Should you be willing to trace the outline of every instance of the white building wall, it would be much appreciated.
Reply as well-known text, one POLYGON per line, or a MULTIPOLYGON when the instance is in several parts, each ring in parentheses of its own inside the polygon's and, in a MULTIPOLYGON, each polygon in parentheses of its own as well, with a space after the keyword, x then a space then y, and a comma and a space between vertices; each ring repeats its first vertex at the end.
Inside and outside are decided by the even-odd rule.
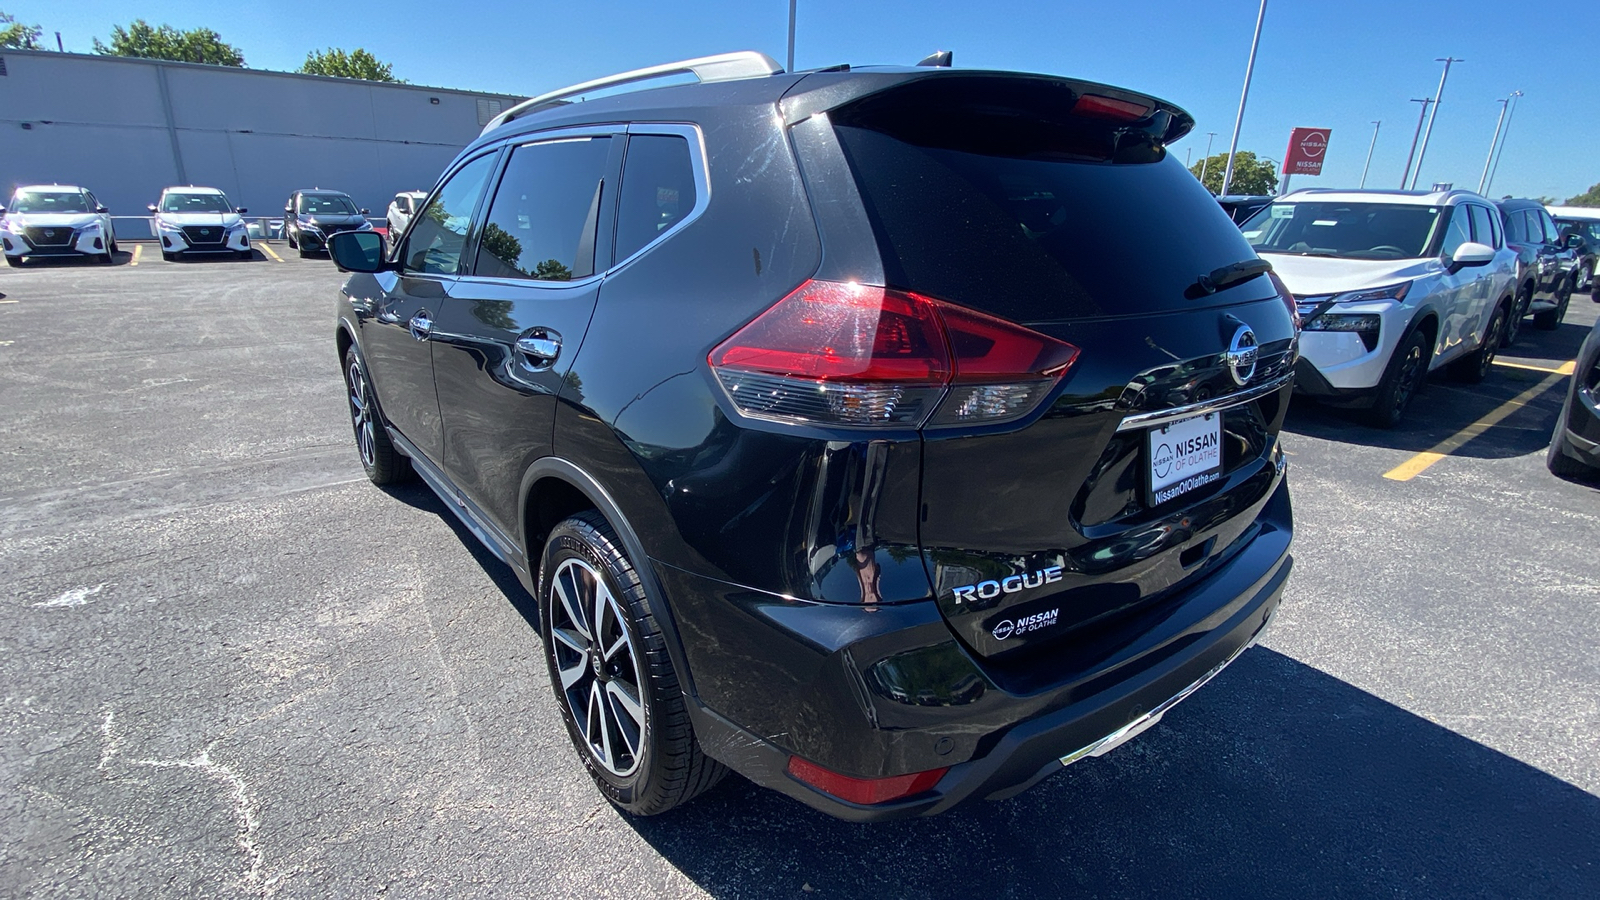
POLYGON ((212 66, 89 55, 0 50, 6 73, 0 79, 0 188, 8 196, 16 184, 61 182, 89 187, 114 215, 142 215, 165 186, 188 183, 220 188, 253 215, 278 215, 293 189, 319 187, 344 191, 379 216, 395 192, 431 188, 449 161, 482 130, 484 115, 522 99, 499 95, 212 66))

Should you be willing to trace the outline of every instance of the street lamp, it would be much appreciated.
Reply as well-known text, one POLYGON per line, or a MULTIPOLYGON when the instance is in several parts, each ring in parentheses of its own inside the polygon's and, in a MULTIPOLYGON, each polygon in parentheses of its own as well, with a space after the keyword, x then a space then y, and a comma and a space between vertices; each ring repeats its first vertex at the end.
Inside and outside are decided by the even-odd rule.
POLYGON ((1211 154, 1212 144, 1217 133, 1213 132, 1208 132, 1208 141, 1206 155, 1203 159, 1202 164, 1202 171, 1200 177, 1202 184, 1204 184, 1208 168, 1209 158, 1211 154))
POLYGON ((1509 130, 1514 114, 1518 98, 1524 95, 1522 91, 1513 91, 1510 96, 1511 102, 1507 115, 1505 127, 1500 140, 1500 148, 1495 157, 1494 166, 1490 173, 1488 181, 1484 188, 1485 192, 1491 190, 1493 181, 1497 173, 1499 161, 1503 156, 1504 146, 1509 137, 1509 130))
POLYGON ((1409 152, 1407 161, 1400 185, 1400 189, 1406 189, 1416 151, 1418 141, 1429 106, 1435 101, 1431 98, 1413 99, 1409 101, 1422 104, 1417 126, 1414 132, 1412 145, 1409 152))
POLYGON ((1237 151, 1237 146, 1255 61, 1263 24, 1267 0, 1261 0, 1242 92, 1232 136, 1220 195, 1228 195, 1234 168, 1234 157, 1237 151))
POLYGON ((794 70, 794 56, 796 21, 796 12, 797 0, 790 0, 789 5, 788 33, 786 67, 785 71, 791 74, 794 70))
POLYGON ((1509 97, 1495 101, 1501 105, 1496 127, 1489 151, 1477 190, 1481 194, 1485 189, 1486 183, 1504 122, 1509 102, 1509 97))
POLYGON ((1445 66, 1441 78, 1440 84, 1435 96, 1432 114, 1429 118, 1427 127, 1423 135, 1421 148, 1418 154, 1416 170, 1412 177, 1412 188, 1414 189, 1419 178, 1422 165, 1431 135, 1432 128, 1441 104, 1444 88, 1452 63, 1465 60, 1449 57, 1436 59, 1436 61, 1444 62, 1445 66))

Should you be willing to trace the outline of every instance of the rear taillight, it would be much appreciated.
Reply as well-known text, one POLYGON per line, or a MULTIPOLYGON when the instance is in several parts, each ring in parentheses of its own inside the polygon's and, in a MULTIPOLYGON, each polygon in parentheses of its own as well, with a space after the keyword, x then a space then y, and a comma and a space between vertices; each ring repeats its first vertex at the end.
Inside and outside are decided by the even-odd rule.
POLYGON ((876 286, 810 280, 712 350, 707 360, 740 412, 750 416, 827 424, 903 427, 996 423, 1017 419, 1032 411, 1076 360, 1078 348, 998 318, 918 294, 876 286))
POLYGON ((862 779, 837 773, 798 757, 790 757, 787 769, 790 775, 802 782, 826 793, 859 805, 872 805, 906 798, 931 790, 948 771, 948 767, 911 774, 870 779, 862 779))

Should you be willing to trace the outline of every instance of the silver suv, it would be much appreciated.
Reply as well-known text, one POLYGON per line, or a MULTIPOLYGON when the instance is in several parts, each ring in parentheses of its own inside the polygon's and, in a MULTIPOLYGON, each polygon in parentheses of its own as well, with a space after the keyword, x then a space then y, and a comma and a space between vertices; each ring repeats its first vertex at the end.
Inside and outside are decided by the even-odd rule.
POLYGON ((1483 380, 1506 333, 1514 299, 1515 253, 1506 247, 1499 214, 1490 200, 1469 191, 1412 192, 1303 190, 1274 201, 1242 225, 1245 237, 1293 293, 1302 320, 1301 357, 1296 367, 1298 392, 1336 405, 1365 408, 1368 421, 1380 427, 1394 426, 1431 371, 1449 364, 1453 375, 1467 382, 1483 380))

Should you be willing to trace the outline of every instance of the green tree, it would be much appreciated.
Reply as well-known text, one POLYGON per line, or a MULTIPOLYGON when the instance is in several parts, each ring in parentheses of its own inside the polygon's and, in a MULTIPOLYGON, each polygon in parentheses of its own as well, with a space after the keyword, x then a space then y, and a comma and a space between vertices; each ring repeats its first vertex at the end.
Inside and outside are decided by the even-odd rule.
MULTIPOLYGON (((1259 160, 1252 151, 1238 151, 1234 156, 1234 173, 1228 192, 1234 195, 1270 195, 1277 193, 1278 179, 1274 166, 1270 161, 1259 160)), ((1220 194, 1227 161, 1227 153, 1220 153, 1192 165, 1190 170, 1198 179, 1204 169, 1203 185, 1214 194, 1220 194)))
POLYGON ((309 51, 305 63, 296 71, 305 74, 340 77, 392 83, 405 83, 392 75, 392 66, 377 59, 374 55, 362 48, 347 52, 339 48, 330 48, 325 51, 309 51))
POLYGON ((93 41, 95 52, 104 55, 156 59, 237 67, 245 67, 244 57, 237 48, 222 41, 218 32, 204 28, 181 31, 169 25, 152 26, 138 18, 125 29, 114 25, 109 46, 97 39, 93 41))
POLYGON ((571 280, 572 276, 571 270, 557 259, 548 259, 537 264, 532 274, 534 278, 542 280, 565 281, 571 280))
POLYGON ((495 257, 510 269, 527 274, 518 264, 523 251, 520 242, 515 236, 501 228, 498 224, 491 222, 486 225, 481 238, 483 249, 495 257))
POLYGON ((1574 196, 1567 199, 1563 205, 1587 207, 1600 207, 1600 183, 1596 183, 1583 193, 1574 196))
POLYGON ((14 17, 0 10, 0 48, 28 50, 42 50, 38 40, 42 33, 42 28, 38 26, 30 26, 17 23, 14 17))

